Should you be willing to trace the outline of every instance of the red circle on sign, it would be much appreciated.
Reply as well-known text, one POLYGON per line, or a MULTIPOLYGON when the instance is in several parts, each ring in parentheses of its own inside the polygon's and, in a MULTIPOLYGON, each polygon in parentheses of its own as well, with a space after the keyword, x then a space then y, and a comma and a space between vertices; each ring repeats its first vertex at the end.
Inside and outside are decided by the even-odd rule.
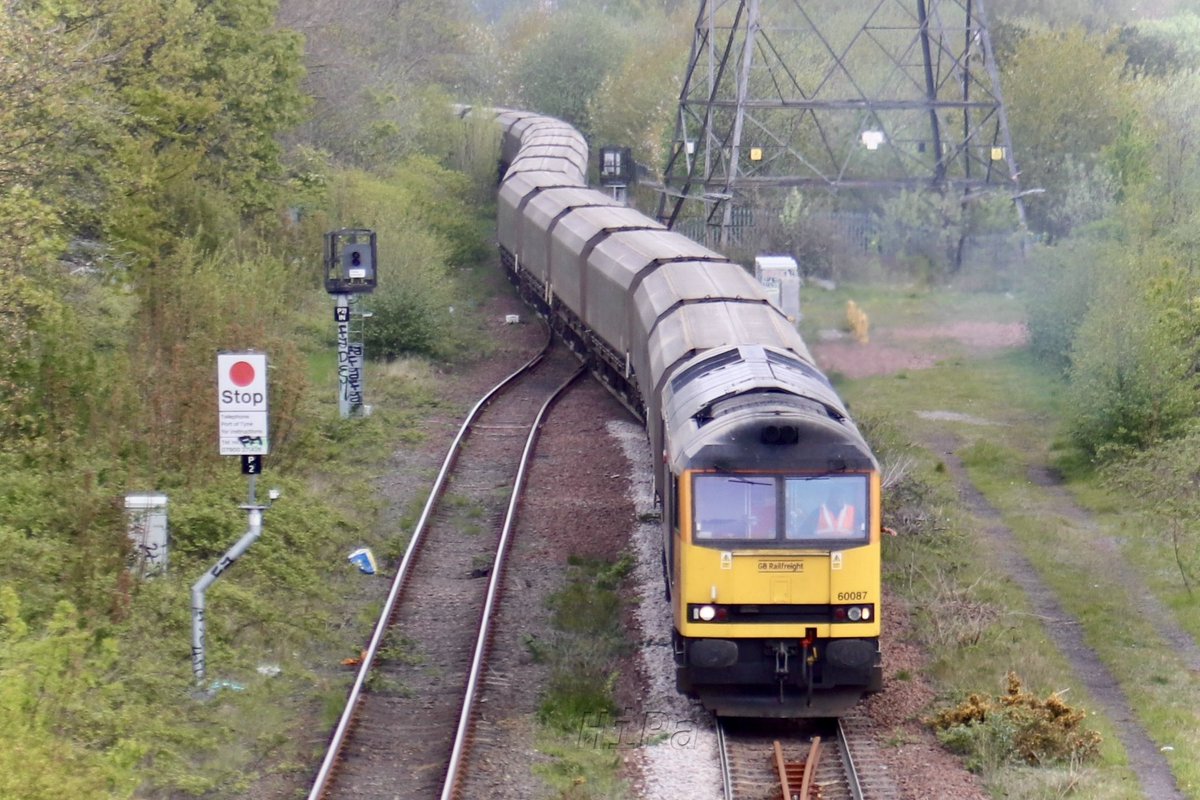
POLYGON ((255 371, 253 367, 250 363, 244 361, 240 361, 233 364, 229 371, 229 377, 234 384, 240 387, 244 387, 249 385, 255 380, 255 371))

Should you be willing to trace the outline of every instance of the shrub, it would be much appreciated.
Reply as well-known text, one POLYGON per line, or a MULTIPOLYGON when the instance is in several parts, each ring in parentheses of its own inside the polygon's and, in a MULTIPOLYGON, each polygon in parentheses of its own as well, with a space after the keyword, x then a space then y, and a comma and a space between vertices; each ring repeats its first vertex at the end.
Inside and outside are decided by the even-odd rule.
POLYGON ((1086 315, 1096 293, 1100 272, 1110 257, 1105 243, 1084 239, 1075 239, 1052 248, 1040 248, 1035 251, 1025 292, 1031 348, 1035 355, 1053 367, 1065 371, 1070 362, 1070 355, 1076 334, 1086 315))
POLYGON ((455 352, 454 309, 456 285, 445 265, 446 250, 443 241, 425 231, 411 230, 400 233, 396 238, 404 252, 403 264, 391 274, 381 275, 378 288, 367 302, 372 314, 364 326, 364 342, 368 356, 390 359, 407 354, 446 358, 455 352))
POLYGON ((1137 498, 1133 510, 1144 517, 1146 523, 1138 526, 1145 536, 1173 553, 1182 584, 1191 596, 1200 580, 1200 487, 1196 479, 1196 465, 1200 459, 1200 429, 1192 422, 1189 431, 1183 436, 1105 464, 1102 473, 1105 485, 1115 487, 1129 497, 1137 498))
POLYGON ((344 173, 334 181, 332 215, 339 226, 371 228, 377 232, 380 265, 378 287, 367 303, 373 315, 363 329, 368 356, 392 358, 405 353, 445 358, 457 352, 463 342, 454 306, 463 304, 463 292, 452 270, 452 265, 469 263, 482 257, 482 243, 477 218, 467 205, 470 183, 461 175, 444 170, 426 158, 414 158, 400 165, 387 180, 359 172, 344 173))
POLYGON ((1184 270, 1167 261, 1155 267, 1143 253, 1138 263, 1110 273, 1103 279, 1072 343, 1068 393, 1069 425, 1073 440, 1087 453, 1104 459, 1116 452, 1141 448, 1155 441, 1177 435, 1185 422, 1194 417, 1197 409, 1197 325, 1193 297, 1193 283, 1184 270))
POLYGON ((1070 707, 1056 692, 1043 699, 1025 691, 1018 676, 1010 671, 1007 677, 1007 691, 1003 696, 995 697, 973 694, 957 706, 943 711, 925 722, 936 731, 940 741, 966 757, 969 768, 978 771, 1012 762, 1042 765, 1088 761, 1098 757, 1101 738, 1098 733, 1083 727, 1086 711, 1070 707))
POLYGON ((944 517, 940 514, 939 503, 932 485, 922 474, 919 465, 919 448, 907 439, 903 428, 895 418, 883 415, 860 414, 857 420, 860 431, 870 444, 881 466, 882 520, 884 526, 906 536, 921 535, 933 535, 945 532, 944 517))

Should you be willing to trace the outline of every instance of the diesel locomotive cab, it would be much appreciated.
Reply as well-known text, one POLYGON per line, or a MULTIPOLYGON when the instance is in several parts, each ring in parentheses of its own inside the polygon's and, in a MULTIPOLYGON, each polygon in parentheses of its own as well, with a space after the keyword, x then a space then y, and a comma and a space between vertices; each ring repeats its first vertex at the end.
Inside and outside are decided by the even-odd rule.
POLYGON ((869 475, 779 475, 748 473, 693 473, 693 513, 695 542, 734 549, 765 546, 790 546, 809 539, 817 547, 835 540, 839 548, 868 543, 868 517, 869 475))
MULTIPOLYGON (((879 476, 873 456, 840 407, 823 404, 830 394, 816 378, 807 398, 785 392, 761 374, 759 391, 718 398, 707 405, 692 404, 688 423, 677 417, 671 429, 672 473, 667 556, 675 622, 674 640, 678 687, 726 716, 821 716, 842 714, 866 692, 880 690, 879 476)), ((751 383, 759 354, 747 351, 739 363, 730 363, 698 378, 714 386, 751 383)), ((681 401, 692 393, 682 387, 672 399, 681 401)))
POLYGON ((679 588, 675 645, 679 689, 700 697, 705 706, 727 716, 800 716, 841 714, 865 692, 880 690, 877 504, 877 473, 806 474, 751 472, 688 471, 679 483, 680 520, 679 567, 686 578, 679 588))

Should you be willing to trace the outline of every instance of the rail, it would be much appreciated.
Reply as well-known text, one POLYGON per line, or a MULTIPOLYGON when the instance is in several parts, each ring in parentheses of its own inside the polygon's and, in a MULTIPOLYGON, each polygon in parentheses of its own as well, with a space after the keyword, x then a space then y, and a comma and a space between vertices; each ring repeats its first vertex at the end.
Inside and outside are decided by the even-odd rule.
POLYGON ((574 374, 560 385, 540 408, 529 433, 521 457, 506 513, 489 583, 463 704, 441 797, 444 800, 453 800, 471 726, 471 720, 477 695, 479 679, 483 670, 496 600, 499 593, 510 536, 515 519, 528 467, 545 415, 567 388, 586 372, 586 366, 581 366, 574 374))
MULTIPOLYGON (((853 759, 847 733, 839 720, 823 719, 782 721, 778 720, 717 720, 715 724, 725 800, 739 800, 771 796, 794 800, 816 800, 820 798, 848 798, 852 800, 865 800, 865 794, 853 759), (831 736, 836 740, 833 748, 825 746, 823 740, 831 736)), ((892 800, 894 794, 885 790, 878 794, 879 800, 892 800)))
POLYGON ((547 329, 547 338, 541 350, 527 362, 493 387, 471 408, 449 448, 409 542, 368 645, 364 653, 343 711, 308 796, 309 800, 319 800, 325 795, 343 749, 367 679, 371 673, 381 644, 387 632, 401 591, 405 583, 432 513, 468 432, 484 408, 501 392, 545 357, 553 343, 552 334, 547 329))

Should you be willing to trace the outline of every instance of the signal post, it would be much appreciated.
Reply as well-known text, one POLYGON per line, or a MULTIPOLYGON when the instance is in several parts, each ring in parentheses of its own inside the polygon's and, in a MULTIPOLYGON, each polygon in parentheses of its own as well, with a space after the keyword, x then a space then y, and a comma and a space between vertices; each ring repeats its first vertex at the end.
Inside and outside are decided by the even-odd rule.
POLYGON ((344 228, 325 234, 325 288, 335 299, 334 319, 337 330, 339 391, 339 413, 342 419, 370 413, 363 399, 364 346, 362 339, 362 322, 370 315, 361 311, 356 315, 352 312, 353 295, 370 293, 375 289, 377 278, 376 265, 377 261, 376 236, 370 229, 344 228), (356 331, 353 322, 359 323, 356 331))

